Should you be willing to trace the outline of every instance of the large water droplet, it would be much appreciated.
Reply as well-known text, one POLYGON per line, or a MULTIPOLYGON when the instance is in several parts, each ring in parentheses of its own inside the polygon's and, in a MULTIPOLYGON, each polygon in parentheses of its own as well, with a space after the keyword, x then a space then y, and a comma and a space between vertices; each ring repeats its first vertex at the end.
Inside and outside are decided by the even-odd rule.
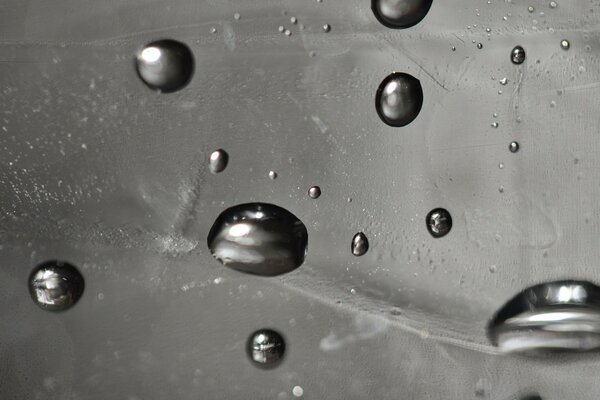
POLYGON ((525 50, 520 46, 515 46, 511 52, 511 59, 512 63, 517 64, 521 64, 525 61, 526 55, 525 50))
POLYGON ((187 85, 191 79, 194 71, 194 59, 191 51, 184 43, 169 39, 155 41, 148 44, 136 54, 136 68, 138 75, 147 86, 156 91, 166 93, 173 92, 181 89, 187 85))
POLYGON ((354 235, 352 240, 351 247, 352 254, 356 256, 363 256, 367 252, 369 248, 369 244, 368 240, 366 236, 363 232, 359 232, 354 235))
POLYGON ((404 73, 393 73, 385 78, 378 88, 376 95, 376 109, 378 114, 382 121, 391 126, 400 127, 407 125, 415 119, 421 110, 423 102, 423 91, 419 80, 408 74, 404 73))
POLYGON ((532 354, 540 354, 547 351, 588 351, 600 349, 600 287, 586 281, 558 281, 533 286, 524 290, 508 302, 501 308, 488 326, 489 337, 494 345, 498 346, 501 351, 509 353, 514 352, 532 354))
POLYGON ((321 194, 321 190, 319 186, 313 186, 309 188, 308 193, 309 197, 313 199, 317 199, 321 194))
POLYGON ((214 222, 207 239, 209 249, 214 257, 226 266, 244 272, 264 276, 274 276, 290 272, 300 266, 303 262, 306 254, 308 241, 308 234, 305 226, 298 218, 288 211, 275 205, 263 203, 250 203, 235 206, 223 211, 214 222))
POLYGON ((452 219, 450 213, 446 209, 442 208, 436 208, 429 212, 426 217, 426 225, 429 232, 434 238, 440 238, 448 234, 452 227, 452 219))
POLYGON ((269 369, 278 366, 281 362, 285 353, 285 342, 282 336, 276 331, 268 329, 262 329, 253 333, 249 338, 247 344, 247 352, 253 364, 261 368, 269 369))
POLYGON ((29 280, 29 289, 31 296, 36 304, 43 309, 51 311, 63 311, 75 305, 82 295, 84 290, 84 279, 78 270, 73 266, 65 262, 59 261, 50 261, 37 266, 30 275, 29 280))
POLYGON ((411 27, 420 22, 427 14, 432 4, 433 0, 372 0, 372 9, 377 20, 384 25, 390 28, 397 29, 403 29, 411 27))
POLYGON ((212 152, 210 156, 209 163, 209 168, 211 172, 215 174, 223 171, 227 166, 229 158, 228 154, 224 149, 219 149, 212 152))

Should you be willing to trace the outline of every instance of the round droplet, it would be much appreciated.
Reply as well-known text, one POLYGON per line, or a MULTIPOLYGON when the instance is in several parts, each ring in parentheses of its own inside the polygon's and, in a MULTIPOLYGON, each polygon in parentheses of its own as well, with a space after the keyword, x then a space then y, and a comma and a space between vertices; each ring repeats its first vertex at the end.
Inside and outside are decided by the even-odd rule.
POLYGON ((192 77, 194 70, 194 59, 191 50, 184 44, 174 40, 166 39, 149 43, 136 54, 136 71, 141 80, 150 88, 158 92, 167 93, 173 92, 181 89, 189 83, 192 77))
POLYGON ((227 166, 229 157, 226 151, 222 149, 219 149, 212 152, 210 156, 209 163, 209 167, 210 171, 214 174, 222 172, 227 166))
POLYGON ((535 9, 533 6, 529 6, 528 9, 529 12, 532 13, 536 10, 535 9))
POLYGON ((363 256, 367 252, 369 248, 369 244, 368 240, 366 236, 363 232, 359 232, 354 235, 352 240, 351 247, 352 254, 355 256, 363 256))
POLYGON ((290 272, 302 265, 307 251, 308 235, 305 225, 294 215, 288 211, 275 205, 263 203, 249 203, 235 206, 227 209, 218 216, 210 230, 207 240, 208 247, 212 255, 225 266, 247 273, 264 276, 274 276, 290 272))
POLYGON ((492 128, 498 128, 499 124, 498 122, 494 122, 490 124, 492 128))
POLYGON ((292 32, 291 34, 291 31, 286 29, 284 32, 285 35, 287 36, 291 36, 292 32))
POLYGON ((278 176, 278 174, 274 171, 270 170, 272 171, 269 171, 268 175, 271 180, 275 180, 278 176))
POLYGON ((375 16, 380 23, 387 27, 394 29, 403 29, 411 27, 419 23, 427 14, 432 4, 433 0, 372 0, 372 9, 375 16))
POLYGON ((504 163, 500 162, 502 163, 499 163, 498 167, 500 168, 498 169, 504 169, 504 163))
POLYGON ((552 8, 556 8, 557 6, 557 2, 553 1, 551 1, 549 5, 551 9, 552 8))
POLYGON ((423 94, 422 87, 419 80, 408 74, 396 72, 386 77, 380 85, 376 93, 375 99, 376 103, 376 111, 383 122, 394 127, 401 127, 410 124, 418 115, 421 110, 423 102, 423 94))
POLYGON ((240 14, 236 12, 235 14, 234 12, 234 19, 236 20, 240 20, 241 16, 240 14))
POLYGON ((521 64, 525 61, 526 55, 525 50, 520 46, 515 46, 511 52, 511 59, 512 63, 517 64, 521 64))
POLYGON ((325 33, 330 32, 331 28, 330 24, 324 24, 322 28, 325 33))
POLYGON ((266 369, 274 368, 280 364, 283 359, 285 352, 285 342, 282 336, 276 331, 269 329, 262 329, 253 333, 249 338, 247 342, 247 351, 251 361, 255 366, 266 369))
POLYGON ((450 213, 446 209, 440 208, 436 208, 429 212, 426 217, 426 225, 429 232, 434 238, 440 238, 448 234, 452 227, 452 219, 450 213))
POLYGON ((60 261, 50 261, 37 266, 30 275, 29 280, 29 288, 30 294, 36 304, 44 310, 53 311, 63 311, 68 309, 75 305, 82 295, 84 290, 84 280, 82 275, 73 265, 60 261))
POLYGON ((478 43, 476 47, 479 49, 482 49, 483 48, 483 44, 482 43, 478 43))
POLYGON ((315 199, 319 198, 321 194, 321 190, 319 186, 313 186, 309 188, 308 193, 309 197, 313 199, 315 199))
POLYGON ((451 51, 456 51, 456 47, 454 46, 452 46, 451 49, 451 51))
POLYGON ((291 17, 290 20, 291 23, 293 24, 297 24, 297 18, 295 17, 291 17))
POLYGON ((294 386, 292 390, 292 394, 296 397, 302 397, 304 393, 303 388, 300 386, 294 386))
POLYGON ((570 42, 568 40, 564 39, 562 41, 561 39, 560 45, 563 50, 568 50, 570 47, 570 42))
POLYGON ((512 141, 509 145, 509 150, 511 153, 515 153, 519 151, 519 147, 520 147, 519 143, 515 141, 512 141))
POLYGON ((279 32, 282 33, 286 30, 285 29, 284 26, 279 26, 278 29, 279 32))

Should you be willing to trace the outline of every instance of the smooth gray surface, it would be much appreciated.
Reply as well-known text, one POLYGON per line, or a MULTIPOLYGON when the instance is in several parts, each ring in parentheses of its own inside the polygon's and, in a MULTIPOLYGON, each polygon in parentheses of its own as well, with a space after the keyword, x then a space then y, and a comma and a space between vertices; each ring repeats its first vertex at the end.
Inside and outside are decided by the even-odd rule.
POLYGON ((5 0, 0 3, 0 307, 0 399, 293 399, 292 388, 302 386, 304 399, 512 399, 535 390, 546 399, 599 399, 598 354, 536 359, 499 356, 485 337, 485 326, 497 309, 521 290, 539 282, 569 278, 598 282, 600 213, 598 173, 600 10, 598 1, 560 0, 553 10, 547 1, 436 0, 424 21, 406 31, 384 28, 372 14, 370 0, 169 1, 5 0), (256 201, 277 204, 300 218, 308 229, 309 251, 303 267, 279 278, 253 277, 226 269, 211 257, 205 239, 216 217, 229 206, 256 201), (136 76, 132 57, 144 44, 165 37, 185 42, 194 53, 196 69, 191 83, 179 92, 161 95, 148 89, 136 76), (45 313, 31 301, 26 279, 36 264, 56 257, 78 266, 86 280, 86 291, 76 307, 62 314, 45 313), (419 78, 425 97, 418 119, 402 129, 386 126, 373 107, 375 91, 384 78, 396 70, 419 78), (244 348, 249 334, 266 326, 284 333, 289 348, 283 365, 267 372, 251 366, 244 348), (430 237, 423 217, 435 207, 445 207, 453 216, 452 232, 441 240, 430 237), (208 155, 220 147, 230 155, 227 168, 218 175, 209 173, 208 155), (371 248, 363 257, 353 257, 348 244, 359 230, 366 234, 371 248), (509 60, 514 45, 524 46, 528 59, 518 67, 509 60), (311 185, 319 185, 323 194, 315 201, 306 194, 311 185), (514 154, 507 149, 513 139, 522 147, 514 154), (564 37, 572 44, 567 52, 559 46, 564 37), (278 31, 279 25, 290 30, 290 37, 278 31))

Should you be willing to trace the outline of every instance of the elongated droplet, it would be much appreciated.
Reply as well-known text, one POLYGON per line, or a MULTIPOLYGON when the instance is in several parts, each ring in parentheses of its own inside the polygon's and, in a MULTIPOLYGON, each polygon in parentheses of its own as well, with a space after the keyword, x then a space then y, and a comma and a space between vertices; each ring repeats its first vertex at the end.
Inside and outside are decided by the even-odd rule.
POLYGON ((219 261, 226 266, 244 272, 264 276, 274 276, 290 272, 298 267, 303 263, 307 251, 308 235, 305 225, 295 216, 288 211, 275 205, 263 203, 250 203, 231 207, 221 213, 215 221, 209 233, 207 241, 211 254, 219 261))
POLYGON ((276 331, 269 329, 262 329, 253 333, 249 338, 247 342, 247 351, 250 359, 255 366, 266 369, 274 368, 282 362, 285 352, 285 342, 282 336, 276 331))
POLYGON ((308 193, 309 197, 313 199, 315 199, 319 198, 321 194, 321 190, 319 186, 313 186, 309 188, 308 193))
POLYGON ((366 236, 363 232, 359 232, 354 235, 352 240, 351 247, 352 254, 356 256, 363 256, 367 252, 369 248, 369 244, 368 240, 366 236))
POLYGON ((509 145, 509 150, 511 153, 515 153, 519 151, 520 146, 518 142, 514 141, 512 141, 509 145))
POLYGON ((426 225, 429 232, 434 238, 440 238, 448 234, 452 227, 452 219, 450 213, 446 209, 442 208, 436 208, 429 212, 426 217, 426 225))
POLYGON ((68 309, 75 305, 82 295, 84 290, 84 281, 83 277, 75 267, 65 262, 59 261, 50 261, 37 266, 31 273, 29 279, 29 288, 30 294, 35 303, 44 310, 53 311, 63 311, 68 309))
POLYGON ((210 171, 214 174, 222 172, 227 166, 229 158, 228 154, 224 149, 219 149, 212 152, 210 156, 209 163, 209 167, 210 171))
POLYGON ((403 29, 411 27, 419 23, 427 14, 432 4, 433 0, 372 0, 372 9, 378 21, 385 26, 394 29, 403 29))
POLYGON ((383 122, 391 126, 400 127, 410 124, 418 115, 421 110, 423 103, 423 91, 419 80, 408 74, 404 73, 393 73, 385 78, 378 88, 376 95, 376 109, 379 116, 383 122))
POLYGON ((503 353, 520 353, 540 355, 547 352, 566 351, 590 351, 600 349, 600 287, 585 281, 557 281, 537 285, 527 288, 505 304, 494 317, 487 328, 490 339, 503 353))
POLYGON ((186 86, 191 80, 194 70, 194 59, 191 50, 183 43, 170 39, 166 39, 152 42, 148 44, 136 54, 136 68, 138 75, 145 84, 152 89, 159 92, 168 93, 179 90, 186 86))
POLYGON ((511 52, 511 59, 512 63, 517 64, 521 64, 525 61, 526 55, 525 50, 520 46, 515 46, 511 52))

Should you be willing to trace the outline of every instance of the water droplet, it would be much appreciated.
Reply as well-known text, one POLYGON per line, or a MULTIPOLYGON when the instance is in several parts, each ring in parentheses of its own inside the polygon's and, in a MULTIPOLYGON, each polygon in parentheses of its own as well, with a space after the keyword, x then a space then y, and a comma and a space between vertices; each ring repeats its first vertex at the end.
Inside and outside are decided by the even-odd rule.
POLYGON ((568 40, 564 39, 562 41, 561 39, 560 45, 563 50, 568 50, 570 47, 570 42, 568 40))
POLYGON ((295 17, 291 17, 290 20, 291 23, 293 24, 297 24, 297 18, 295 17))
POLYGON ((511 52, 511 59, 512 63, 517 64, 521 64, 525 61, 526 55, 525 50, 520 46, 515 46, 511 52))
POLYGON ((220 214, 212 226, 207 239, 208 246, 212 255, 225 266, 247 273, 264 276, 274 276, 290 272, 302 265, 307 251, 308 235, 305 225, 294 215, 288 211, 275 205, 263 203, 250 203, 235 206, 227 209, 220 214))
POLYGON ((322 28, 325 33, 330 32, 331 28, 330 24, 324 24, 322 28))
POLYGON ((262 329, 253 333, 249 338, 247 342, 247 351, 251 361, 256 366, 265 369, 269 369, 274 368, 282 362, 285 352, 285 342, 282 336, 276 331, 269 329, 262 329))
POLYGON ((291 31, 286 29, 284 33, 286 36, 291 36, 292 32, 291 34, 291 31))
POLYGON ((80 272, 72 265, 61 261, 50 261, 37 266, 32 272, 29 277, 29 292, 35 303, 44 310, 53 311, 63 311, 68 309, 75 305, 82 295, 84 290, 84 279, 80 272))
POLYGON ((426 217, 426 225, 427 229, 431 235, 435 238, 440 238, 448 234, 452 227, 452 219, 450 213, 446 209, 440 208, 436 208, 429 212, 426 217))
POLYGON ((268 175, 271 180, 275 180, 278 176, 278 174, 274 171, 270 170, 272 171, 269 171, 268 175))
POLYGON ((500 169, 504 169, 504 165, 505 166, 501 161, 501 164, 500 162, 498 166, 499 168, 500 169))
POLYGON ((292 394, 296 397, 302 397, 304 393, 303 388, 300 386, 294 386, 294 388, 292 390, 292 394))
POLYGON ((219 149, 212 152, 210 156, 209 163, 209 168, 212 173, 215 174, 222 172, 227 166, 229 157, 227 152, 223 149, 219 149))
POLYGON ((496 265, 492 265, 489 267, 489 271, 492 273, 496 273, 497 271, 497 267, 496 265))
POLYGON ((503 193, 504 191, 504 187, 502 186, 500 186, 498 190, 500 192, 498 193, 503 193))
POLYGON ((505 77, 501 79, 500 78, 499 83, 504 86, 507 85, 508 81, 509 80, 505 77))
POLYGON ((366 236, 363 232, 359 232, 354 235, 352 240, 351 247, 352 254, 355 256, 363 256, 367 252, 369 248, 369 244, 368 240, 366 236))
POLYGON ((535 9, 533 6, 529 6, 528 9, 529 12, 532 13, 536 10, 535 9))
POLYGON ((418 115, 422 107, 423 101, 423 91, 419 80, 408 74, 404 73, 395 72, 384 79, 377 90, 376 97, 376 109, 379 116, 383 122, 391 126, 400 127, 410 124, 418 115))
POLYGON ((515 153, 519 151, 520 146, 518 142, 514 141, 512 141, 509 145, 509 150, 511 153, 515 153))
POLYGON ((433 0, 372 0, 372 9, 375 16, 380 23, 387 27, 394 29, 403 29, 411 27, 419 23, 427 14, 432 4, 433 0))
POLYGON ((488 27, 485 29, 487 33, 490 33, 491 32, 491 28, 488 27))
POLYGON ((553 1, 551 1, 549 5, 551 9, 552 8, 556 8, 557 6, 557 2, 553 1))
POLYGON ((490 124, 492 126, 490 127, 497 128, 498 128, 499 124, 498 122, 494 122, 490 124))
POLYGON ((181 89, 187 85, 191 79, 194 71, 194 59, 191 50, 184 44, 174 40, 166 39, 149 43, 136 54, 136 70, 139 77, 147 86, 156 91, 166 93, 174 92, 181 89))
POLYGON ((451 49, 451 51, 456 51, 456 47, 454 46, 452 46, 451 49))
POLYGON ((479 49, 482 49, 483 48, 483 44, 481 43, 477 43, 477 46, 475 46, 479 49))
POLYGON ((236 20, 240 20, 241 16, 240 14, 236 12, 235 14, 234 12, 234 19, 236 20))
POLYGON ((279 26, 278 29, 279 32, 282 33, 286 30, 285 29, 283 26, 279 26))
POLYGON ((319 198, 321 194, 321 190, 319 186, 313 186, 309 188, 308 193, 309 197, 313 199, 315 199, 319 198))
POLYGON ((213 34, 217 33, 217 31, 216 27, 211 27, 210 32, 213 34))

